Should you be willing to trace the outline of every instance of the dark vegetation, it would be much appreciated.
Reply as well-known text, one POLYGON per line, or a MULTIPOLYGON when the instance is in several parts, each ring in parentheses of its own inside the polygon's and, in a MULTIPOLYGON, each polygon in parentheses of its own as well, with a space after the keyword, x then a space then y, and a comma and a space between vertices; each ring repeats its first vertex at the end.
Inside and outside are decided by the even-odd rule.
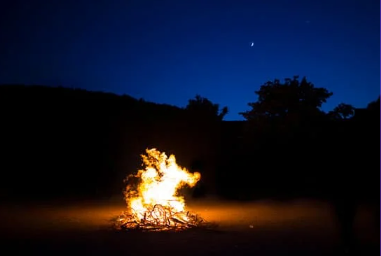
POLYGON ((341 104, 327 114, 320 110, 321 105, 333 94, 324 88, 318 88, 306 80, 295 78, 282 81, 277 80, 266 83, 256 92, 258 100, 248 105, 252 108, 242 114, 247 121, 222 121, 228 110, 200 96, 190 100, 188 106, 184 108, 148 102, 127 96, 58 87, 11 85, 0 86, 1 122, 0 145, 2 154, 0 166, 1 174, 0 196, 2 200, 15 199, 38 199, 105 197, 121 193, 124 187, 123 180, 128 174, 139 169, 141 164, 140 156, 146 148, 154 147, 169 154, 174 153, 179 163, 191 170, 199 170, 202 175, 202 182, 193 189, 193 197, 200 197, 214 193, 226 198, 236 199, 313 197, 322 198, 349 198, 379 204, 379 139, 380 98, 370 103, 366 109, 356 109, 346 104, 341 104))

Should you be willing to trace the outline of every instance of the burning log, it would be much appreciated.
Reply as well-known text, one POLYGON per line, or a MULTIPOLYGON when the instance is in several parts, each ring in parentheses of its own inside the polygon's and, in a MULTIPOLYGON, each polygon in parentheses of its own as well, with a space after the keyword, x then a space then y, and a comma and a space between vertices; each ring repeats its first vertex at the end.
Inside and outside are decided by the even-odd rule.
POLYGON ((144 213, 142 220, 140 219, 138 214, 134 213, 125 212, 120 215, 116 223, 117 229, 122 230, 133 230, 156 231, 180 231, 192 228, 201 227, 210 227, 210 224, 208 223, 202 218, 196 214, 186 211, 180 212, 176 212, 169 207, 157 204, 151 209, 144 213))
POLYGON ((146 166, 144 170, 139 170, 137 174, 128 177, 127 181, 137 178, 139 182, 137 186, 133 186, 132 184, 128 184, 125 192, 125 197, 128 209, 119 216, 116 222, 116 229, 129 230, 164 231, 170 230, 179 231, 196 227, 208 227, 211 225, 196 214, 190 212, 185 210, 185 201, 183 197, 177 195, 177 190, 181 187, 185 185, 192 187, 200 180, 201 175, 196 172, 192 174, 185 169, 177 165, 173 154, 168 159, 165 154, 155 149, 146 149, 147 155, 142 155, 143 162, 146 166))

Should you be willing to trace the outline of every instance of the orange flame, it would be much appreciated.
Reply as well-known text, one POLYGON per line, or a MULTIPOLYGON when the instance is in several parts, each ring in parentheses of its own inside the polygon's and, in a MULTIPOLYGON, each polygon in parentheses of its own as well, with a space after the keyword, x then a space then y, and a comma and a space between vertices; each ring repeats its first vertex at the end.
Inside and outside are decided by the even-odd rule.
POLYGON ((128 208, 136 217, 138 221, 145 218, 145 214, 155 208, 156 205, 160 205, 166 208, 172 209, 175 212, 183 212, 185 209, 185 202, 184 197, 178 195, 178 189, 186 185, 192 187, 200 180, 201 176, 199 172, 189 173, 187 169, 177 165, 176 160, 174 155, 167 156, 164 152, 162 153, 154 148, 146 150, 147 155, 141 155, 145 169, 139 170, 137 174, 128 178, 137 178, 138 183, 137 185, 129 184, 126 189, 125 193, 125 197, 128 208))

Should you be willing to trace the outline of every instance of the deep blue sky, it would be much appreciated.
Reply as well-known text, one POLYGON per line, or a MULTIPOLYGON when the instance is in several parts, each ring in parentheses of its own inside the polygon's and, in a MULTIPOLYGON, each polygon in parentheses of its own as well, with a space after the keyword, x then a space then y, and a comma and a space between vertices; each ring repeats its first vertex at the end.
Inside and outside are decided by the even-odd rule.
POLYGON ((125 94, 159 103, 165 103, 182 107, 197 94, 229 108, 230 112, 225 119, 230 120, 242 119, 238 112, 249 110, 247 103, 257 99, 254 93, 264 82, 277 78, 281 79, 295 75, 305 76, 318 87, 325 87, 335 93, 322 109, 329 110, 341 102, 352 104, 356 107, 365 107, 371 100, 375 100, 380 93, 380 0, 173 0, 95 0, 35 1, 15 0, 7 4, 0 3, 0 83, 14 83, 58 85, 125 94), (253 40, 254 47, 249 46, 253 40))

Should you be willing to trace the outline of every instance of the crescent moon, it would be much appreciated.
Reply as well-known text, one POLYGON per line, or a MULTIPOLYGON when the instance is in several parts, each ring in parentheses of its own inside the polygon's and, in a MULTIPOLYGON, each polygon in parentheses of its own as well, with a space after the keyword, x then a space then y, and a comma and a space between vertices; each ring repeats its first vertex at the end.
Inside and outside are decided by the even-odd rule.
POLYGON ((251 45, 252 48, 254 46, 254 42, 252 42, 251 45))

